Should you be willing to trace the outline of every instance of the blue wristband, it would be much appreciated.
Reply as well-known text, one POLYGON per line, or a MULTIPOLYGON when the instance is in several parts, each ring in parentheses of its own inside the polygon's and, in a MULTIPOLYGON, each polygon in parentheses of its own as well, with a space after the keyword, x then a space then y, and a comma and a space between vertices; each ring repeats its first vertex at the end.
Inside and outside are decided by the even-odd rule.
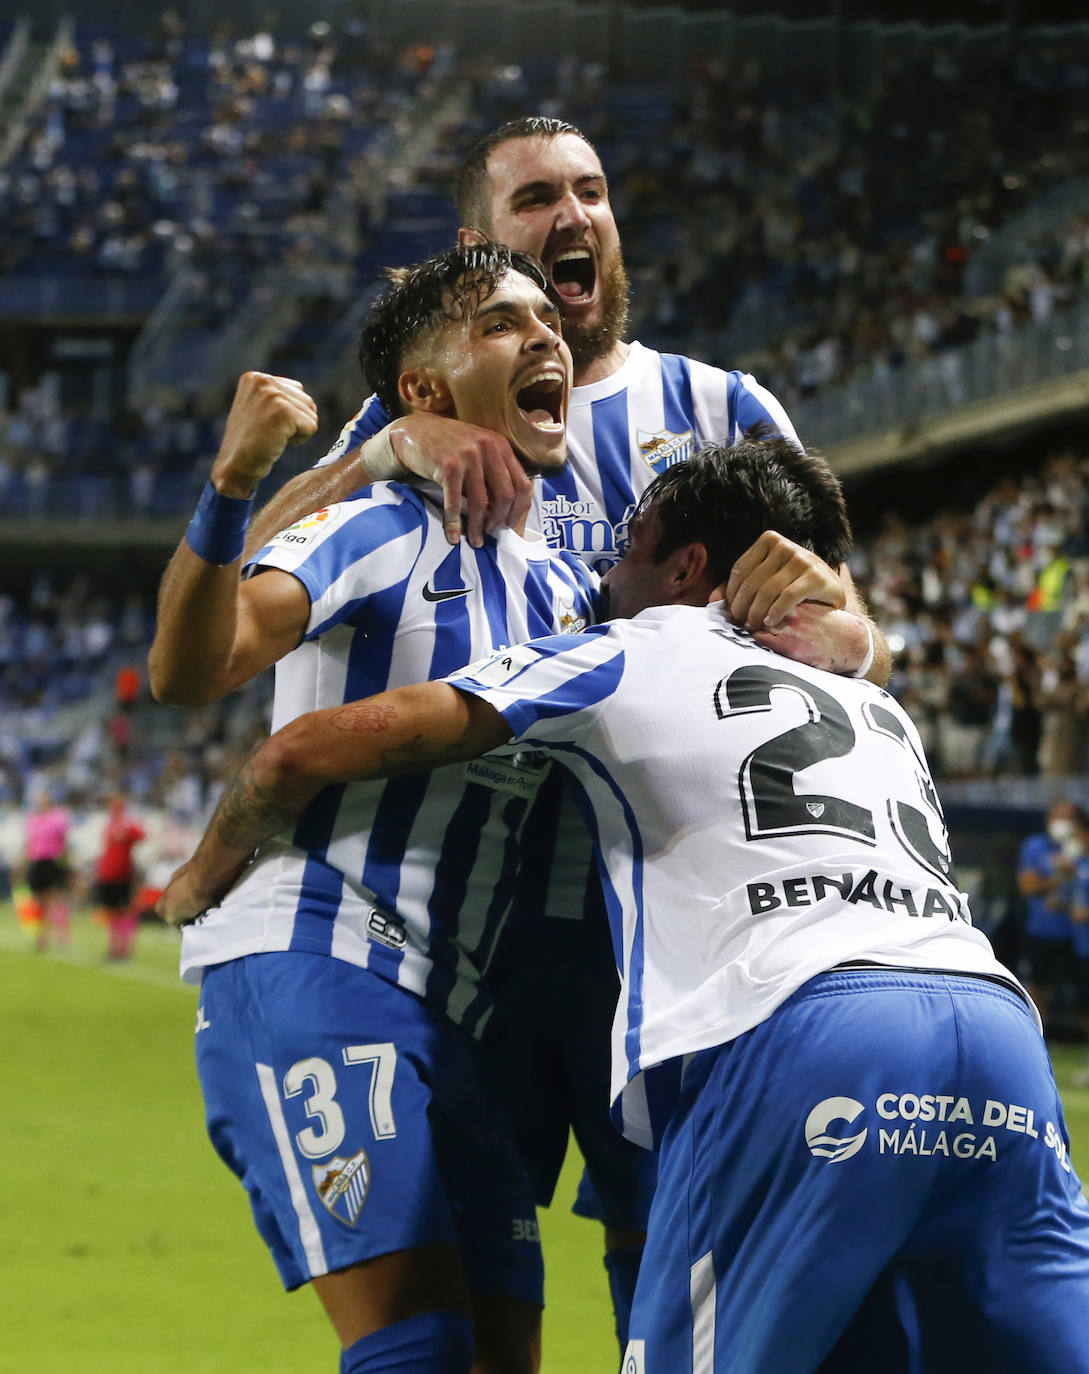
POLYGON ((205 485, 196 510, 186 532, 186 541, 193 552, 210 564, 224 566, 233 563, 242 555, 253 498, 229 498, 218 493, 209 479, 205 485))

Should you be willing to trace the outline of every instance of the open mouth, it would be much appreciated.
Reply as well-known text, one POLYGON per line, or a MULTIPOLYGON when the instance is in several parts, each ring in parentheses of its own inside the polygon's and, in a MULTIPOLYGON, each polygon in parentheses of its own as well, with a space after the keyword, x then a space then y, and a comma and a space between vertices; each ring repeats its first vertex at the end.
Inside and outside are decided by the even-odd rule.
POLYGON ((525 419, 534 427, 559 430, 563 428, 562 408, 564 387, 562 378, 555 374, 548 374, 538 378, 518 391, 515 398, 517 406, 525 419))
POLYGON ((593 256, 585 249, 570 249, 558 255, 552 265, 551 275, 554 288, 565 305, 575 305, 587 303, 593 298, 596 282, 596 270, 593 256))

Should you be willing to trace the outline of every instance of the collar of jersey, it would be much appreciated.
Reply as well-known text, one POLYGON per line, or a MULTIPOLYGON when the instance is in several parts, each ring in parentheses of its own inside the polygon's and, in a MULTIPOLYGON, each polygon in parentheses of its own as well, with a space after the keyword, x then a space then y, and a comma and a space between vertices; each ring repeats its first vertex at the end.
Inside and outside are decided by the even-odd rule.
POLYGON ((588 405, 611 396, 622 390, 631 384, 639 367, 641 358, 647 351, 638 341, 630 341, 628 355, 619 370, 598 381, 571 388, 569 407, 588 405))
POLYGON ((497 546, 501 548, 506 547, 519 552, 526 558, 539 561, 546 561, 549 555, 549 546, 541 533, 527 526, 525 534, 520 535, 507 526, 503 526, 493 533, 497 546))

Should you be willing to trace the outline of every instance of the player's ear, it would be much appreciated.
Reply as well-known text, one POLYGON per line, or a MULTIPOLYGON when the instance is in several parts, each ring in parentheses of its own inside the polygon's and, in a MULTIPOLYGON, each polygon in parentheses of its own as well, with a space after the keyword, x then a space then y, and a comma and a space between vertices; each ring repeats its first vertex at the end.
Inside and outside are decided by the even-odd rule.
POLYGON ((453 408, 453 400, 444 378, 431 367, 422 366, 405 370, 398 379, 398 391, 403 405, 414 412, 441 415, 450 413, 453 408))
POLYGON ((704 604, 707 599, 706 575, 709 561, 706 547, 702 542, 694 541, 675 550, 669 557, 670 588, 676 601, 684 601, 694 597, 692 604, 704 604))
POLYGON ((459 247, 465 247, 476 246, 488 242, 488 235, 481 230, 471 226, 461 226, 458 230, 457 241, 459 247))

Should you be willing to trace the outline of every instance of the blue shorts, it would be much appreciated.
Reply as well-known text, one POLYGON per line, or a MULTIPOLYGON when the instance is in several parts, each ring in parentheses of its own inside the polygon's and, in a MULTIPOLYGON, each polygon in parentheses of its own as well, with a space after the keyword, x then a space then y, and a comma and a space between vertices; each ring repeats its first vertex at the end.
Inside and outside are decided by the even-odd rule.
POLYGON ((762 1024, 728 1044, 691 1056, 661 1143, 658 1186, 632 1314, 624 1374, 808 1374, 819 1369, 898 1369, 902 1343, 910 1348, 910 1368, 934 1372, 984 1368, 992 1374, 1089 1374, 1089 1209, 1068 1159, 1069 1141, 1047 1051, 1026 1005, 1017 994, 984 979, 937 974, 856 971, 830 973, 811 980, 762 1024), (868 1355, 852 1324, 877 1311, 887 1320, 870 1323, 868 1355), (853 1345, 853 1361, 837 1361, 834 1353, 853 1345))
POLYGON ((545 918, 512 925, 504 932, 489 978, 496 1005, 483 1040, 489 1069, 509 1118, 516 1145, 530 1175, 537 1205, 550 1206, 572 1132, 587 1165, 573 1211, 615 1227, 642 1231, 646 1226, 656 1178, 656 1157, 623 1138, 610 1119, 610 1036, 619 985, 603 910, 582 920, 545 918))
POLYGON ((479 1073, 477 1047, 448 1019, 413 995, 350 963, 309 953, 264 953, 241 958, 205 971, 197 1026, 196 1055, 211 1142, 248 1191, 257 1228, 269 1247, 286 1288, 294 1289, 310 1279, 392 1251, 432 1244, 459 1244, 472 1290, 543 1304, 543 1269, 531 1190, 504 1123, 486 1100, 479 1073))

